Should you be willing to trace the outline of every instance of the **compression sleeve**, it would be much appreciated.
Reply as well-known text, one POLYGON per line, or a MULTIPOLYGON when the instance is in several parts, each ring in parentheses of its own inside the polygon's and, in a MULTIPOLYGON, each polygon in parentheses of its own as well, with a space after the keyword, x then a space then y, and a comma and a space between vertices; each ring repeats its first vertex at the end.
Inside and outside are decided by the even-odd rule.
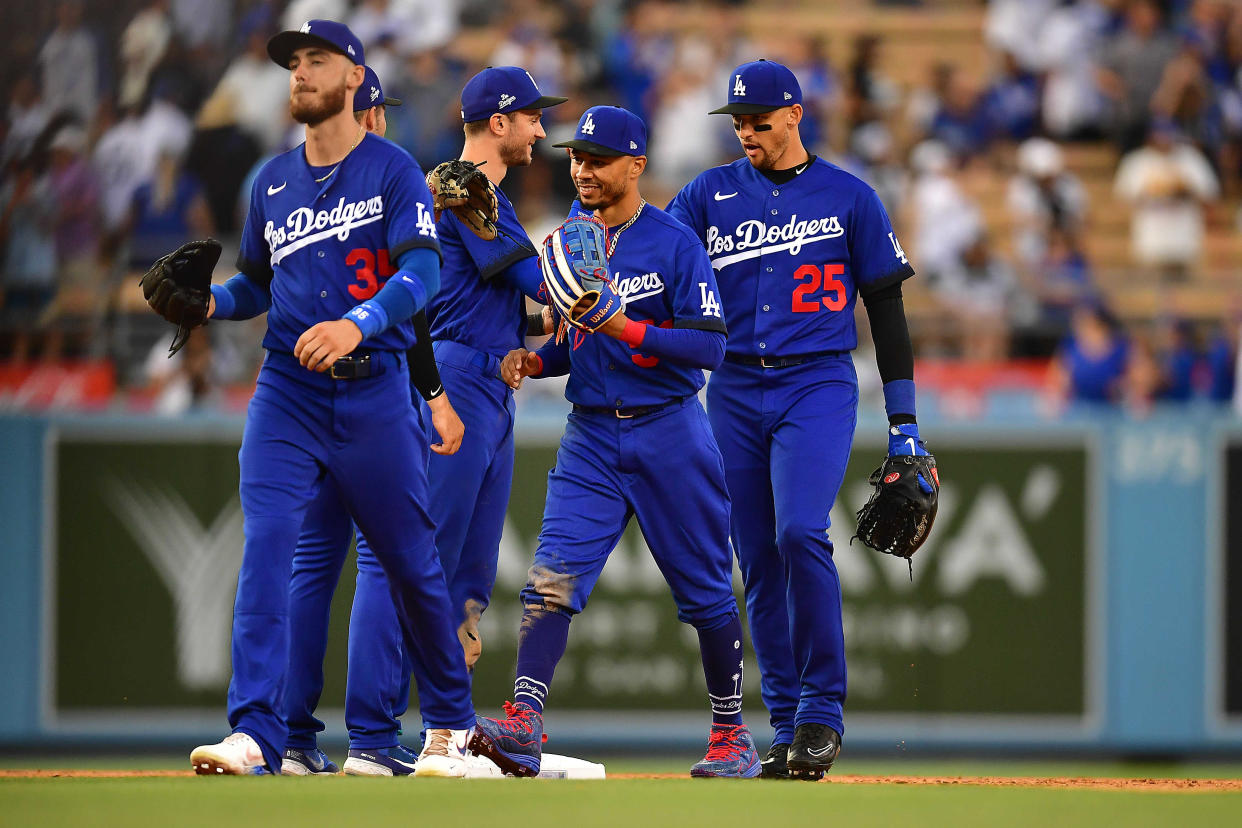
POLYGON ((916 411, 912 347, 903 303, 900 281, 862 295, 866 307, 880 375, 884 388, 885 404, 890 423, 894 425, 915 422, 916 411))
POLYGON ((270 291, 256 283, 245 274, 239 272, 223 284, 213 284, 210 289, 215 302, 215 309, 212 318, 216 319, 239 320, 251 319, 267 311, 271 304, 270 291))
POLYGON ((512 286, 520 290, 527 296, 541 304, 547 304, 548 300, 546 292, 543 288, 543 278, 539 264, 539 257, 528 255, 507 266, 501 273, 502 278, 512 286))
POLYGON ((542 365, 540 372, 532 376, 543 377, 562 376, 568 374, 570 369, 569 342, 571 338, 567 337, 558 344, 553 336, 535 353, 542 365))
POLYGON ((411 382, 425 401, 430 401, 443 394, 444 390, 435 358, 428 322, 425 311, 421 310, 414 315, 412 322, 416 338, 415 344, 406 350, 411 382))
POLYGON ((680 364, 713 371, 724 359, 726 337, 723 332, 694 328, 677 328, 667 329, 628 320, 620 339, 643 354, 667 359, 680 364))
POLYGON ((354 322, 362 332, 364 340, 413 317, 414 313, 424 307, 439 289, 440 269, 439 251, 426 247, 416 247, 403 252, 398 260, 398 269, 375 296, 359 304, 341 317, 354 322))

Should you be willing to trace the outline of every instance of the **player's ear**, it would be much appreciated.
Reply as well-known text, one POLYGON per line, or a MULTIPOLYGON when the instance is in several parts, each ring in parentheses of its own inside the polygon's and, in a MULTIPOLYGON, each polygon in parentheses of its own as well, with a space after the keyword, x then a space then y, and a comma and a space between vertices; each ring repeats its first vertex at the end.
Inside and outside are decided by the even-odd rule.
POLYGON ((631 177, 636 179, 643 174, 647 161, 647 157, 645 156, 636 156, 632 158, 631 173, 631 177))
POLYGON ((489 124, 492 134, 498 137, 505 135, 508 122, 508 119, 503 115, 499 113, 493 113, 489 120, 489 124))
POLYGON ((803 107, 799 104, 795 104, 790 107, 788 126, 792 127, 798 125, 802 119, 804 112, 803 107))
POLYGON ((346 76, 346 87, 351 90, 355 90, 361 87, 365 78, 365 69, 360 65, 353 63, 346 76))

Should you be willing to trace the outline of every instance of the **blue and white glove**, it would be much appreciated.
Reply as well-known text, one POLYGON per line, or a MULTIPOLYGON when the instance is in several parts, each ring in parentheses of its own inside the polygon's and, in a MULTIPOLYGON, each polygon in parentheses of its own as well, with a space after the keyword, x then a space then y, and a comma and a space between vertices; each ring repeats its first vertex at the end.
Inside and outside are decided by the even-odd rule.
POLYGON ((919 435, 917 424, 912 423, 890 426, 888 442, 888 456, 923 456, 929 454, 919 435))

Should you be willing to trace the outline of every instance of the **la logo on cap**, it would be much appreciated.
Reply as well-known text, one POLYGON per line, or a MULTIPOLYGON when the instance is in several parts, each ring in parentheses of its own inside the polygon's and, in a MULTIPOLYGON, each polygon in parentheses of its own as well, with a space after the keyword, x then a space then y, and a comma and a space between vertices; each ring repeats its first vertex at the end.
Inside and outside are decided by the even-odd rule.
POLYGON ((593 135, 595 128, 595 124, 593 120, 593 117, 589 112, 581 128, 581 132, 586 135, 593 135))
POLYGON ((516 100, 515 96, 506 93, 501 95, 499 99, 499 108, 503 109, 509 106, 516 100))
POLYGON ((742 75, 737 73, 733 92, 734 95, 740 97, 744 97, 746 93, 746 88, 742 81, 742 75))

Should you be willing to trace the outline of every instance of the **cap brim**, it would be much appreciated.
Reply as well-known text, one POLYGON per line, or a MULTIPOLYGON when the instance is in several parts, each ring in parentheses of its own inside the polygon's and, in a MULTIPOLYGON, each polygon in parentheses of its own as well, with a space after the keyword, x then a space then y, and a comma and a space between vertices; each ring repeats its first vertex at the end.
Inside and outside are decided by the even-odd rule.
POLYGON ((351 57, 330 41, 309 33, 291 30, 279 33, 271 38, 267 44, 267 51, 272 60, 283 68, 288 69, 291 58, 298 49, 309 47, 319 47, 335 53, 341 54, 356 63, 351 57))
POLYGON ((402 104, 402 100, 389 97, 385 97, 383 100, 383 104, 387 107, 392 107, 399 106, 402 104))
POLYGON ((522 107, 522 109, 542 109, 561 104, 567 101, 568 97, 552 96, 542 96, 529 105, 522 107))
POLYGON ((751 115, 767 113, 788 106, 792 106, 792 103, 776 106, 757 104, 743 104, 739 103, 729 104, 711 111, 707 114, 751 115))
POLYGON ((600 156, 609 157, 618 157, 630 154, 592 142, 583 140, 571 140, 551 145, 556 148, 561 148, 574 149, 600 156))

